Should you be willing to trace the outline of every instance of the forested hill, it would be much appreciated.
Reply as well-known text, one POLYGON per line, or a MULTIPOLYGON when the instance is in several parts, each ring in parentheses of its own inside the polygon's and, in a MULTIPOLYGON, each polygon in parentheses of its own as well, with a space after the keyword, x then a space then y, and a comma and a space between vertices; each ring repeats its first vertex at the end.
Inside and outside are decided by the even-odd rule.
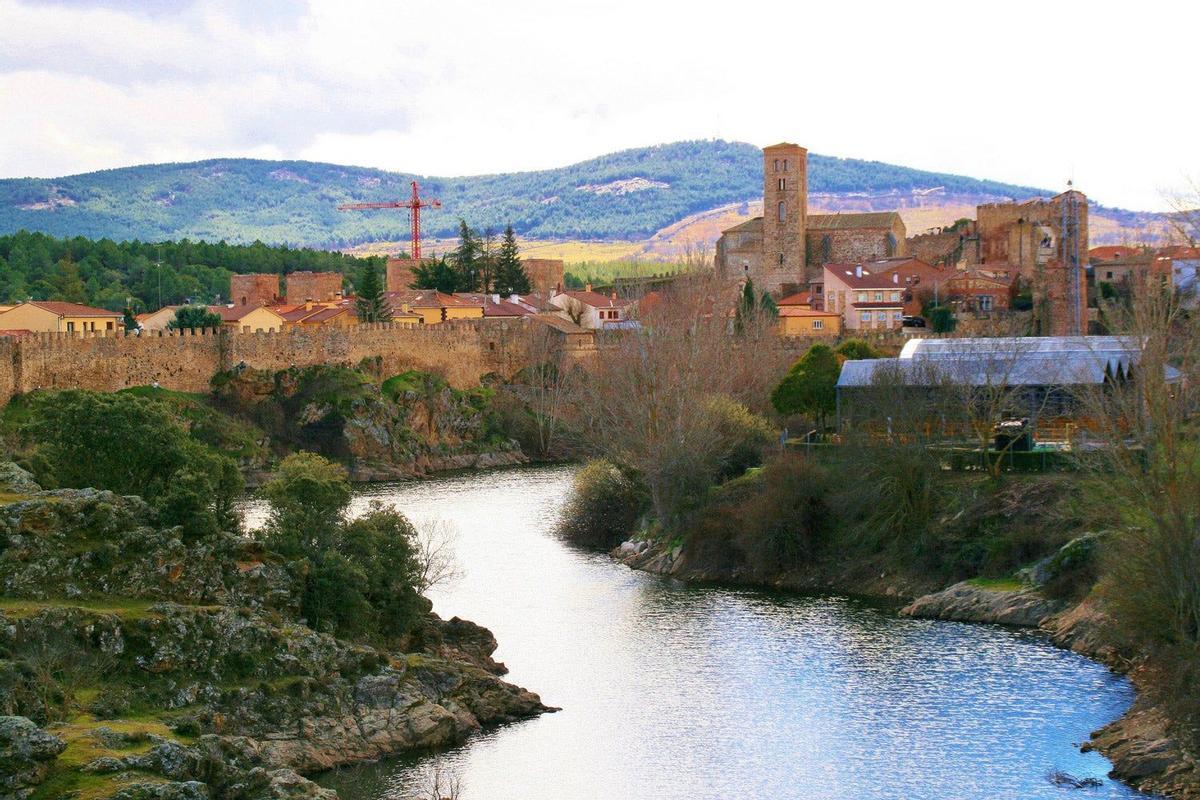
MULTIPOLYGON (((24 229, 64 236, 151 241, 187 238, 329 247, 407 238, 408 216, 398 211, 337 212, 338 203, 404 198, 414 177, 421 181, 426 195, 441 199, 445 207, 424 217, 427 236, 453 236, 460 216, 479 229, 512 223, 522 236, 547 239, 641 239, 688 215, 725 205, 761 198, 761 150, 751 144, 720 141, 692 141, 628 150, 553 170, 455 178, 429 177, 315 162, 226 159, 122 168, 53 179, 0 179, 0 233, 24 229)), ((1036 189, 906 168, 882 163, 809 154, 809 193, 897 194, 897 204, 923 190, 940 189, 948 195, 1017 199, 1041 193, 1036 189)))

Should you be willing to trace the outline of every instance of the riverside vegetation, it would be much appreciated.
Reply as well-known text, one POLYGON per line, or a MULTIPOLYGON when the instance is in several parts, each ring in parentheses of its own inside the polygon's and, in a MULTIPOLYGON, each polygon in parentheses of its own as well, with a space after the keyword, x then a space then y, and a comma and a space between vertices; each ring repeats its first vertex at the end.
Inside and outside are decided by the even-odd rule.
POLYGON ((1194 414, 1200 406, 1200 329, 1196 318, 1159 290, 1147 289, 1131 307, 1106 309, 1110 325, 1144 338, 1145 348, 1133 380, 1078 399, 1097 447, 1075 452, 1065 472, 1035 475, 1007 472, 1002 458, 991 457, 976 470, 955 470, 928 419, 947 420, 977 446, 1007 398, 946 383, 935 400, 882 381, 870 398, 888 428, 845 432, 841 444, 779 447, 773 431, 786 424, 794 430, 820 429, 832 413, 839 358, 877 357, 864 343, 846 342, 837 352, 818 344, 789 368, 756 347, 757 323, 748 318, 734 337, 705 336, 703 313, 710 291, 680 297, 671 313, 696 323, 679 325, 655 320, 599 358, 597 386, 611 382, 619 401, 583 390, 573 408, 586 445, 600 457, 579 472, 560 527, 562 535, 583 545, 604 548, 634 567, 685 578, 870 594, 911 601, 906 614, 1041 626, 1059 642, 1130 673, 1140 693, 1133 710, 1088 743, 1113 759, 1115 775, 1145 789, 1178 797, 1200 797, 1200 538, 1200 434, 1194 414), (756 353, 754 360, 731 357, 729 347, 756 353), (1183 379, 1165 384, 1166 366, 1183 379))

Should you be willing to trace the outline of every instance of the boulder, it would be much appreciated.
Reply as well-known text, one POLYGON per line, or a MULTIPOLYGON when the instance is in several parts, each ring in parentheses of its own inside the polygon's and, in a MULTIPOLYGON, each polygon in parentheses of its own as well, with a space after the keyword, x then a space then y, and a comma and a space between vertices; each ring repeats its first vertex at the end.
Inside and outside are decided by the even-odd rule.
POLYGON ((28 718, 16 716, 0 716, 0 791, 0 796, 19 798, 27 797, 33 788, 42 782, 54 761, 63 751, 67 745, 61 739, 43 730, 28 718))
POLYGON ((993 623, 1036 628, 1047 618, 1063 610, 1065 603, 1044 597, 1036 592, 1025 588, 1013 590, 992 588, 968 582, 961 582, 942 591, 920 597, 899 611, 902 616, 982 623, 993 623))

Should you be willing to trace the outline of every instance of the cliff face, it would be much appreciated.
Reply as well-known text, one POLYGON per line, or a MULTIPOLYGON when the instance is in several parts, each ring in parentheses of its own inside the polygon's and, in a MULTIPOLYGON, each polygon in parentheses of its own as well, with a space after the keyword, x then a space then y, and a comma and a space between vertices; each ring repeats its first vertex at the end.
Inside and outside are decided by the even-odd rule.
POLYGON ((303 565, 284 562, 255 543, 228 534, 191 545, 149 524, 142 501, 93 490, 41 492, 0 509, 0 716, 0 765, 14 765, 1 796, 51 798, 85 790, 88 798, 255 798, 332 797, 298 775, 399 751, 452 744, 479 728, 547 711, 536 695, 501 680, 502 667, 490 659, 496 643, 489 632, 463 620, 443 621, 430 613, 404 640, 384 644, 346 641, 306 627, 296 611, 303 565))
POLYGON ((216 402, 224 410, 250 420, 267 432, 277 446, 307 449, 347 464, 354 480, 382 480, 420 476, 433 471, 471 467, 512 465, 525 460, 518 447, 497 428, 490 406, 490 389, 456 390, 435 375, 413 371, 389 379, 378 386, 363 372, 330 365, 270 372, 244 368, 220 375, 214 382, 216 402))

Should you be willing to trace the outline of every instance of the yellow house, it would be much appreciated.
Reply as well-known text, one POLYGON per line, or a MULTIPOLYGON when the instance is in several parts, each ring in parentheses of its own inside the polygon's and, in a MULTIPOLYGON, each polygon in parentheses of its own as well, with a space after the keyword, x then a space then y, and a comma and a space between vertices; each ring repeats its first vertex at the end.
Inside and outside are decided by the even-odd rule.
POLYGON ((244 332, 278 332, 283 330, 285 325, 284 317, 267 307, 247 304, 238 306, 208 306, 209 311, 219 315, 222 320, 223 327, 244 332))
POLYGON ((817 337, 821 336, 834 337, 840 335, 842 318, 839 313, 821 311, 799 306, 783 306, 778 309, 779 335, 784 336, 807 337, 817 337))
POLYGON ((148 331, 157 330, 165 330, 170 322, 174 319, 176 311, 183 306, 173 305, 167 305, 155 311, 138 314, 135 318, 142 330, 148 331))
POLYGON ((57 301, 27 301, 0 313, 0 329, 11 330, 26 330, 38 332, 80 332, 103 331, 114 333, 123 329, 123 313, 115 312, 74 303, 57 301))
MULTIPOLYGON (((387 298, 394 309, 404 309, 404 313, 409 313, 420 318, 420 324, 435 324, 446 321, 462 319, 476 319, 484 317, 484 296, 477 294, 452 294, 442 293, 435 290, 406 290, 387 293, 387 298)), ((398 313, 394 321, 403 321, 398 313)))

